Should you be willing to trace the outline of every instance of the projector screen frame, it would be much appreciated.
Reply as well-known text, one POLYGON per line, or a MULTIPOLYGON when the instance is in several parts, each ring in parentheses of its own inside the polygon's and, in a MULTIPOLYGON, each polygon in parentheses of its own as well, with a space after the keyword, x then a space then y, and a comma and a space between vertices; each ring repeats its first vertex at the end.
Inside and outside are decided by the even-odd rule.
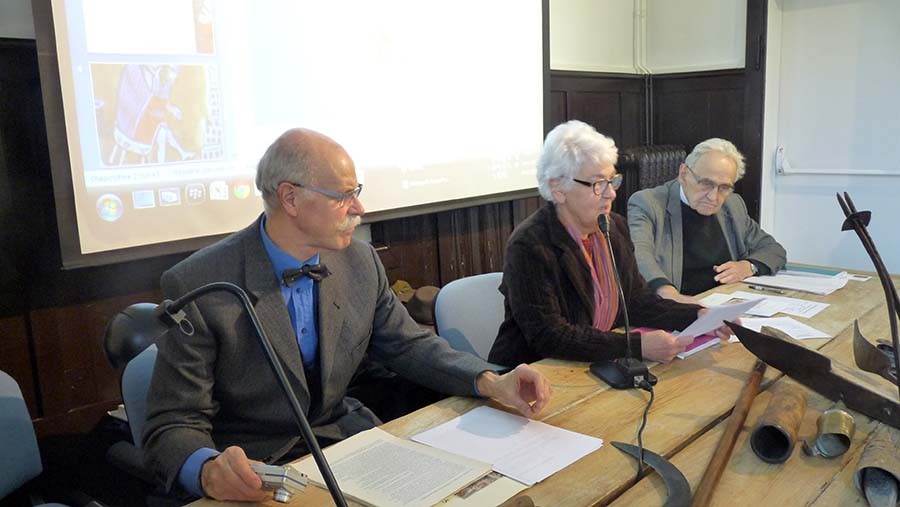
MULTIPOLYGON (((51 9, 51 0, 32 0, 32 4, 38 60, 54 195, 62 268, 71 269, 112 264, 198 250, 228 235, 224 234, 212 235, 86 254, 82 252, 75 211, 75 195, 71 173, 70 156, 64 112, 56 42, 56 30, 51 9)), ((364 224, 538 196, 536 188, 424 204, 375 212, 362 217, 364 224)), ((543 132, 544 136, 551 128, 549 30, 549 0, 541 0, 542 20, 542 90, 543 132)))

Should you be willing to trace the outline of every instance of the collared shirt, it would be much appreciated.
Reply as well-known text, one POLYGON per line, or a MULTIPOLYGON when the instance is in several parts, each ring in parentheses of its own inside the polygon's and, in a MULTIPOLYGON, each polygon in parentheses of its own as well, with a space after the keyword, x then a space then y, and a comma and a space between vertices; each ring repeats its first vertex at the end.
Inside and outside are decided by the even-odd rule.
MULTIPOLYGON (((285 301, 298 342, 304 366, 308 373, 317 371, 317 363, 318 339, 316 321, 316 312, 318 296, 318 288, 310 277, 302 277, 291 286, 280 285, 282 295, 285 301)), ((278 247, 269 237, 265 229, 265 216, 260 222, 260 230, 264 246, 274 269, 276 279, 280 282, 284 271, 290 269, 296 269, 306 265, 319 264, 319 253, 304 261, 299 261, 278 247)))
MULTIPOLYGON (((299 261, 275 245, 265 230, 266 219, 264 215, 260 223, 260 232, 265 249, 274 269, 275 276, 278 281, 298 342, 299 350, 307 374, 317 374, 318 366, 317 358, 318 348, 318 338, 316 320, 316 313, 318 297, 318 288, 311 278, 303 277, 287 288, 281 281, 284 270, 299 268, 308 264, 316 264, 320 261, 318 253, 305 261, 299 261)), ((195 496, 204 496, 200 481, 200 472, 203 464, 220 453, 214 449, 199 448, 187 458, 179 473, 178 480, 184 490, 195 496)))

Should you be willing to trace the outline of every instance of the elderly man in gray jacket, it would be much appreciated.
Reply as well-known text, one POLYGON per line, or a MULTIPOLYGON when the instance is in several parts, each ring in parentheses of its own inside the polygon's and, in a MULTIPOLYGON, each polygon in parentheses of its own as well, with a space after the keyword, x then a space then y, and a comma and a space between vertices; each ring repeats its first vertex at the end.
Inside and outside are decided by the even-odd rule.
POLYGON ((785 266, 787 252, 748 215, 745 203, 739 195, 733 193, 735 182, 744 176, 744 158, 732 143, 722 139, 712 138, 697 145, 680 166, 677 178, 657 187, 636 192, 628 201, 628 222, 635 248, 639 270, 650 286, 662 297, 683 302, 696 302, 693 296, 721 284, 738 282, 751 276, 773 274, 785 266))

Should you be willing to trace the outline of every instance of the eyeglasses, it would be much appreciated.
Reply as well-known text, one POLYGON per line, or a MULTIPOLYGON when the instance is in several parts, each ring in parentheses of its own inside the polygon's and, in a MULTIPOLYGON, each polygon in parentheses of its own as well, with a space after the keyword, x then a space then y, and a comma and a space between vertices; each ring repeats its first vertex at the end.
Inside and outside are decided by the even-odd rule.
POLYGON ((357 185, 355 189, 347 192, 342 193, 301 184, 299 183, 287 182, 294 186, 317 193, 321 194, 339 201, 338 207, 343 207, 351 202, 353 198, 358 198, 361 193, 363 186, 361 183, 357 185))
POLYGON ((691 174, 699 187, 704 193, 708 193, 715 189, 717 190, 717 193, 727 196, 734 191, 734 186, 729 184, 717 184, 712 180, 705 178, 701 179, 697 175, 686 163, 685 166, 691 174))
POLYGON ((623 174, 615 174, 611 179, 599 179, 593 182, 581 180, 575 178, 571 179, 575 182, 585 186, 591 187, 593 192, 597 196, 601 196, 610 184, 615 191, 621 186, 623 179, 623 174))

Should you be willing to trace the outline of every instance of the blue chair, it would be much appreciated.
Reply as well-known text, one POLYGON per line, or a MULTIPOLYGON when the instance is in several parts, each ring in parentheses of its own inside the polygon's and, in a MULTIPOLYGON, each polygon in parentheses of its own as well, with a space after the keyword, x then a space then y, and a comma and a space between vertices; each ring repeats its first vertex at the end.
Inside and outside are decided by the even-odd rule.
POLYGON ((157 345, 150 345, 127 363, 122 376, 121 385, 123 401, 133 442, 121 441, 115 443, 107 450, 107 460, 121 469, 149 483, 155 483, 151 473, 144 467, 141 446, 141 438, 147 414, 146 400, 157 355, 157 345))
POLYGON ((504 317, 504 296, 498 291, 502 278, 502 273, 495 272, 462 278, 449 283, 440 290, 435 301, 435 322, 437 333, 449 343, 451 347, 457 350, 470 352, 486 360, 492 347, 504 317))
MULTIPOLYGON (((0 371, 0 499, 18 490, 31 480, 36 478, 42 473, 43 469, 37 441, 31 419, 18 383, 7 373, 0 371)), ((43 504, 44 507, 58 506, 65 507, 60 504, 43 504)))

